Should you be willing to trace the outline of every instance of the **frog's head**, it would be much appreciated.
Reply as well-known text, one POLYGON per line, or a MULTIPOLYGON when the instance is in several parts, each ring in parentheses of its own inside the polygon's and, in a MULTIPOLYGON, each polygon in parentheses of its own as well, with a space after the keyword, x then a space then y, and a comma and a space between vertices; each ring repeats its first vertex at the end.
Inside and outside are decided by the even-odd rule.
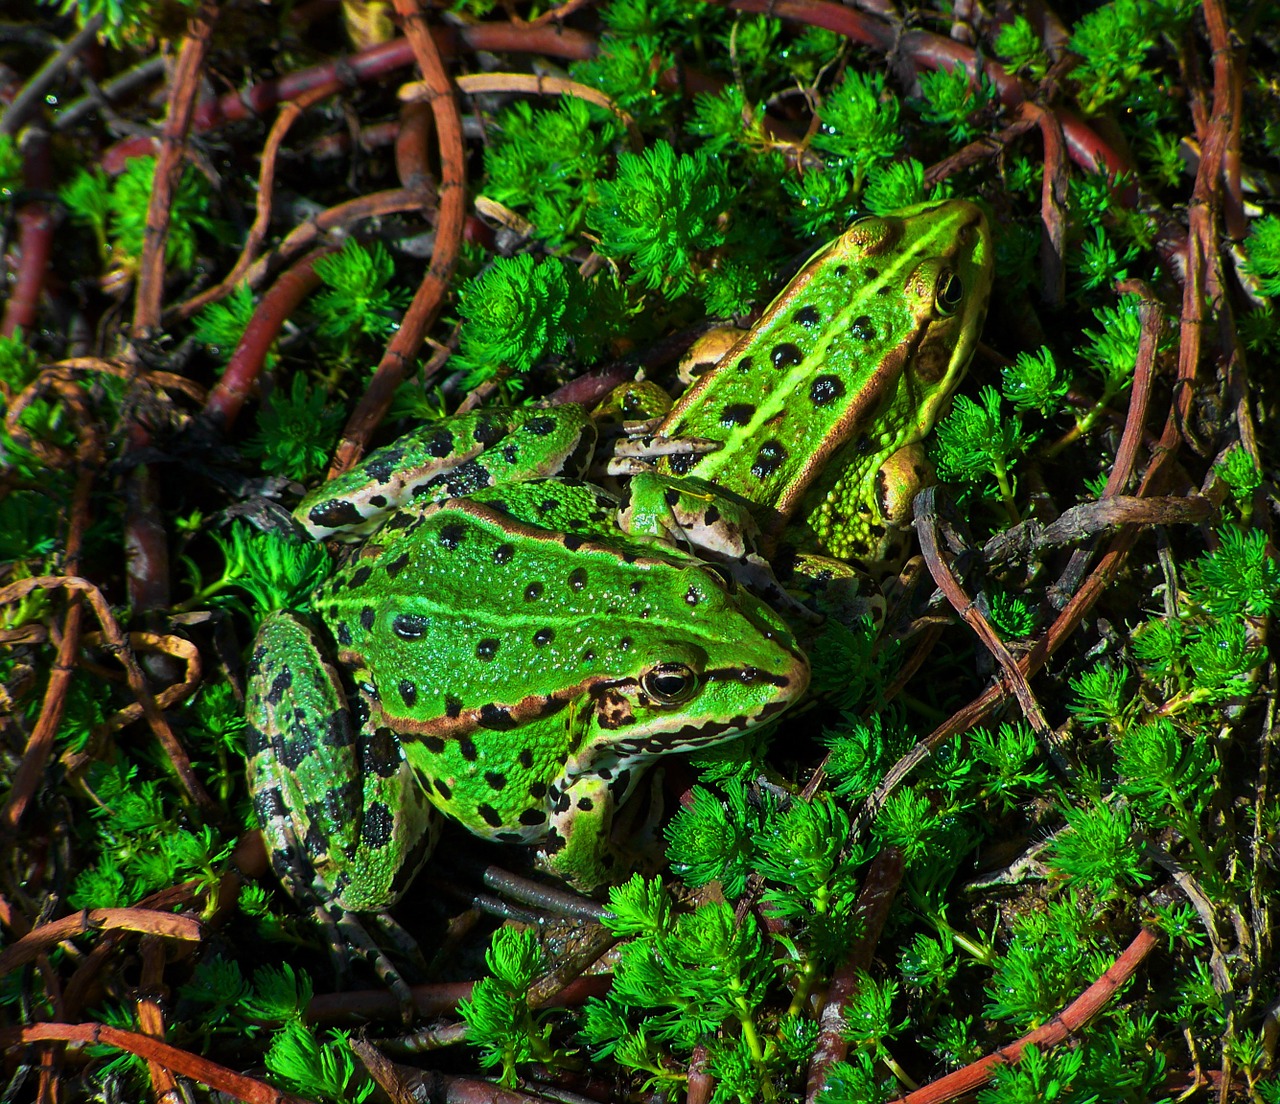
POLYGON ((787 625, 768 605, 704 567, 690 567, 679 572, 684 604, 679 616, 651 625, 642 642, 637 642, 627 674, 600 681, 591 688, 580 769, 598 769, 602 759, 613 759, 621 766, 639 764, 663 754, 699 749, 728 740, 781 713, 801 697, 809 683, 809 664, 787 625))

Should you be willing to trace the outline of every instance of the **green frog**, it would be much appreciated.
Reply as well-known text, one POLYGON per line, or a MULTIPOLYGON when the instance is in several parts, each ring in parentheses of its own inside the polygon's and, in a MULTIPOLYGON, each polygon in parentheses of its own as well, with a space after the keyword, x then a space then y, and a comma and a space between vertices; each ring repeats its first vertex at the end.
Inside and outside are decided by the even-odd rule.
POLYGON ((815 253, 754 326, 684 393, 660 427, 661 434, 712 438, 723 446, 711 453, 662 459, 659 470, 706 480, 750 503, 772 549, 782 542, 838 559, 882 559, 886 544, 907 518, 913 496, 930 476, 921 445, 967 369, 984 321, 994 269, 986 218, 974 204, 950 199, 854 222, 846 232, 815 253))
POLYGON ((305 497, 295 515, 313 537, 365 538, 364 547, 313 594, 311 617, 279 612, 265 619, 255 640, 249 682, 250 785, 275 867, 294 895, 316 899, 348 940, 366 948, 352 914, 383 911, 398 898, 434 839, 437 808, 483 837, 538 844, 545 866, 585 889, 613 879, 619 863, 612 816, 652 760, 736 737, 794 704, 808 686, 809 665, 785 619, 714 559, 765 564, 748 537, 757 524, 770 551, 785 539, 828 557, 866 553, 900 521, 924 472, 918 448, 967 365, 985 310, 991 279, 990 247, 983 217, 974 205, 954 199, 858 222, 813 257, 756 324, 662 419, 657 436, 708 440, 717 448, 666 456, 632 476, 626 505, 581 479, 595 450, 595 422, 578 406, 479 412, 436 422, 370 455, 361 466, 305 497))

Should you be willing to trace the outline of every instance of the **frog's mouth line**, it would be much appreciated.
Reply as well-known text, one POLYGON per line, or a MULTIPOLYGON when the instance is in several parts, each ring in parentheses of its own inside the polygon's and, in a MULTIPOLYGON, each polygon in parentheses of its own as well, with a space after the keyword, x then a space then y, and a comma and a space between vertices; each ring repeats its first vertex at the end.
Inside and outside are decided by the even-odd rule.
MULTIPOLYGON (((416 721, 401 717, 394 722, 401 737, 421 739, 435 755, 443 751, 446 740, 465 740, 479 730, 506 731, 560 712, 578 700, 588 699, 601 727, 615 731, 638 723, 630 707, 630 698, 619 690, 640 691, 638 679, 602 679, 588 681, 553 695, 532 695, 508 706, 491 703, 471 708, 447 709, 444 715, 428 721, 416 721)), ((721 724, 717 731, 739 730, 758 723, 791 705, 803 692, 807 683, 807 665, 796 665, 789 674, 773 674, 756 668, 755 681, 774 686, 780 695, 761 706, 753 719, 743 714, 721 724), (794 693, 781 698, 781 692, 795 685, 800 682, 794 693)), ((742 681, 742 668, 718 668, 703 673, 703 683, 742 681)), ((677 733, 699 731, 701 726, 687 725, 677 733)), ((382 712, 375 696, 369 703, 378 712, 382 712)), ((378 723, 389 724, 390 718, 378 717, 378 723)))

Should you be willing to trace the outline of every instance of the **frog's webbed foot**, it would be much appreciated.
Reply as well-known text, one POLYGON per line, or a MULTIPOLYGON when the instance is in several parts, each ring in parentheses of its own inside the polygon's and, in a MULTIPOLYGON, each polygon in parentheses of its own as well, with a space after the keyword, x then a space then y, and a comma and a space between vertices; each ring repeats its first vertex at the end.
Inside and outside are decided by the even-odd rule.
POLYGON ((629 506, 619 514, 619 526, 631 535, 651 538, 687 551, 707 562, 765 601, 784 616, 808 623, 819 619, 812 610, 785 590, 759 548, 759 529, 748 505, 699 480, 644 473, 632 480, 629 506))
POLYGON ((651 433, 654 423, 641 423, 629 423, 625 428, 630 431, 627 437, 614 442, 604 466, 604 474, 613 476, 634 475, 653 471, 652 463, 656 458, 674 456, 700 456, 722 448, 722 443, 709 438, 686 436, 670 436, 651 433))
POLYGON ((372 970, 397 1000, 403 1022, 407 1025, 412 1021, 415 1009, 412 993, 402 974, 370 934, 365 924, 366 917, 373 921, 388 939, 416 968, 420 964, 425 974, 425 963, 416 941, 386 912, 358 914, 343 909, 332 901, 314 905, 313 913, 325 933, 335 974, 342 989, 351 984, 351 963, 353 958, 359 958, 372 970))

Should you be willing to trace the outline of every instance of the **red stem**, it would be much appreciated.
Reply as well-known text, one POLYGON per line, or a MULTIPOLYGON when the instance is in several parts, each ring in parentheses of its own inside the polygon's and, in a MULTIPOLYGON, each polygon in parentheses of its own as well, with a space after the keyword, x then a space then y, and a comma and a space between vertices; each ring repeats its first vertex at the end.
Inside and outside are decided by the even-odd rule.
MULTIPOLYGON (((24 204, 17 214, 18 229, 17 246, 18 264, 15 278, 0 326, 0 336, 11 339, 19 329, 29 333, 34 326, 52 251, 54 220, 48 202, 34 200, 24 204)), ((50 189, 52 185, 52 169, 48 133, 41 128, 30 127, 21 143, 24 156, 24 183, 32 192, 50 189)))
POLYGON ((269 348, 292 313, 321 282, 314 270, 315 262, 338 250, 332 245, 313 250, 280 276, 258 305, 219 382, 209 391, 204 413, 224 431, 228 431, 252 392, 269 348))

